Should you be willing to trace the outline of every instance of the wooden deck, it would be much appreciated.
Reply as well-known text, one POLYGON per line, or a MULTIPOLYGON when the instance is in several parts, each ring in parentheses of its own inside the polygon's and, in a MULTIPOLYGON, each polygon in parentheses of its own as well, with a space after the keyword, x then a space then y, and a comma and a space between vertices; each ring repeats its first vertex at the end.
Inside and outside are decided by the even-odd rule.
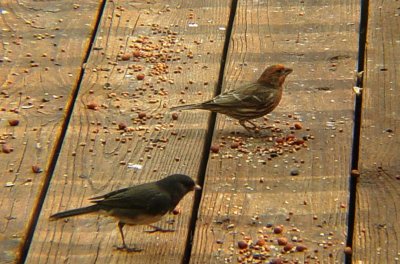
POLYGON ((398 154, 400 121, 400 6, 398 1, 368 1, 350 0, 335 1, 261 0, 228 0, 176 1, 169 0, 99 1, 1 0, 0 7, 0 215, 0 263, 324 263, 400 263, 400 159, 398 154), (126 227, 127 243, 136 244, 145 250, 139 253, 125 253, 113 249, 121 240, 113 219, 92 215, 51 222, 47 219, 55 212, 87 205, 90 197, 123 187, 156 180, 176 172, 188 174, 204 187, 201 193, 187 195, 180 204, 183 213, 162 219, 159 226, 175 228, 177 232, 148 234, 143 232, 147 227, 126 227), (286 80, 283 101, 273 113, 257 121, 274 127, 257 135, 247 132, 233 119, 203 111, 180 112, 176 121, 172 119, 169 107, 183 103, 204 101, 225 90, 232 89, 257 78, 265 67, 277 63, 292 67, 294 71, 286 80), (239 249, 238 242, 249 244, 248 249, 239 249), (218 146, 219 152, 210 152, 211 146, 218 146), (144 167, 138 170, 131 168, 135 163, 144 167), (355 86, 362 88, 358 96, 354 91, 355 86))

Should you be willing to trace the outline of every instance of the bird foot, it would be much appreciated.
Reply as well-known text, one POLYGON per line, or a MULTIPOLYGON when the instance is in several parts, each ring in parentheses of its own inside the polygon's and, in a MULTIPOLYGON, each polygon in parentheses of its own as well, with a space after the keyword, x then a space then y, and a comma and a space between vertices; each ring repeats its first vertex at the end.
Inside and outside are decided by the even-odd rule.
POLYGON ((164 229, 160 227, 156 226, 149 226, 153 228, 152 230, 145 230, 145 232, 150 233, 160 232, 164 233, 169 232, 175 232, 175 230, 171 229, 164 229))
POLYGON ((259 133, 260 131, 260 127, 254 123, 248 120, 244 121, 239 121, 240 126, 241 125, 249 132, 259 133), (246 123, 246 122, 250 124, 252 126, 247 126, 246 123))
POLYGON ((132 247, 128 247, 125 245, 121 246, 116 246, 116 250, 120 251, 124 251, 129 253, 136 252, 141 252, 142 250, 143 249, 132 247))

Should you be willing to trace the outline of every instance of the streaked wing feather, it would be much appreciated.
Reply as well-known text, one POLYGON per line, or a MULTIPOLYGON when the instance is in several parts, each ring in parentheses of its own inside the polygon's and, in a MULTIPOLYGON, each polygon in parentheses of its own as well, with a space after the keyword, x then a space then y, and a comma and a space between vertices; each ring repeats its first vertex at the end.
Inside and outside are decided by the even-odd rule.
POLYGON ((273 93, 267 93, 263 90, 260 90, 260 85, 255 83, 244 86, 237 88, 239 89, 228 91, 203 104, 210 105, 216 105, 224 107, 237 107, 239 102, 241 107, 246 107, 253 108, 258 105, 265 103, 267 99, 264 97, 268 94, 268 97, 274 97, 273 93))

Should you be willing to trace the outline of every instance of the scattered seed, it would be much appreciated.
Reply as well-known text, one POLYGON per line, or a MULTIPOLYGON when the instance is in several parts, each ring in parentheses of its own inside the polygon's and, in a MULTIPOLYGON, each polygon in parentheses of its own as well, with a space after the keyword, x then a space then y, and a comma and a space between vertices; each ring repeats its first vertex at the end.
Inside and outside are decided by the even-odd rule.
POLYGON ((39 173, 43 172, 43 169, 41 168, 37 165, 33 165, 32 167, 32 171, 35 173, 39 173))
POLYGON ((211 146, 210 149, 212 153, 218 153, 220 149, 220 146, 217 144, 215 144, 211 146))
POLYGON ((277 239, 277 243, 280 245, 287 245, 288 243, 288 239, 285 237, 280 237, 277 239))
POLYGON ((239 143, 238 142, 234 142, 231 144, 231 148, 233 149, 237 149, 239 147, 239 143))
POLYGON ((345 247, 344 252, 347 256, 348 255, 352 254, 352 248, 350 247, 345 247))
POLYGON ((295 176, 299 175, 299 170, 297 169, 293 169, 290 171, 290 175, 295 176))
POLYGON ((177 207, 175 208, 174 208, 173 212, 172 210, 173 215, 177 215, 181 213, 181 209, 177 207))
POLYGON ((121 130, 125 130, 127 128, 127 124, 123 122, 120 122, 118 125, 118 129, 121 130))
POLYGON ((130 53, 125 53, 121 55, 121 59, 124 61, 127 61, 131 59, 132 54, 130 53))
POLYGON ((273 231, 275 234, 279 234, 283 232, 283 228, 280 226, 276 227, 273 229, 273 231))
POLYGON ((258 239, 256 243, 256 245, 260 246, 264 246, 266 243, 267 242, 263 239, 258 239))
POLYGON ((143 80, 145 77, 145 75, 143 74, 139 74, 136 76, 137 80, 143 80))
POLYGON ((140 112, 138 115, 138 118, 142 119, 146 117, 148 115, 144 112, 140 112))
POLYGON ((306 249, 307 251, 307 247, 304 245, 300 245, 302 244, 296 246, 296 251, 301 252, 305 251, 306 249))
POLYGON ((294 248, 294 245, 291 243, 287 243, 284 247, 283 249, 285 252, 290 251, 294 248))
POLYGON ((246 249, 248 247, 248 243, 246 241, 240 240, 242 241, 238 241, 238 248, 242 249, 246 249))
POLYGON ((2 147, 2 151, 3 153, 7 153, 7 154, 12 152, 14 149, 8 144, 3 144, 2 147))
POLYGON ((172 118, 173 120, 177 120, 179 116, 178 113, 172 113, 172 118))
POLYGON ((300 123, 294 123, 294 126, 296 130, 299 130, 303 128, 302 124, 300 123))
POLYGON ((98 104, 94 102, 91 102, 87 104, 87 108, 93 110, 97 110, 99 106, 98 105, 98 104))
POLYGON ((9 120, 8 121, 9 125, 12 126, 17 126, 19 124, 19 120, 13 119, 9 120))

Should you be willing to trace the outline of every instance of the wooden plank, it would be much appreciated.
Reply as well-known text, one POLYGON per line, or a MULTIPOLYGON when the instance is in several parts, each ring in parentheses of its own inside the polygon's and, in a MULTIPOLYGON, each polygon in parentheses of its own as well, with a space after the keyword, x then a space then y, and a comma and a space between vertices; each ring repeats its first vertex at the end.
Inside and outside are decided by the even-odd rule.
POLYGON ((93 47, 59 159, 27 259, 27 263, 52 263, 62 261, 72 263, 181 263, 184 254, 193 204, 193 194, 188 195, 181 203, 183 214, 169 218, 176 221, 173 225, 166 224, 166 219, 160 222, 161 226, 177 229, 174 233, 148 234, 142 233, 149 227, 125 227, 126 242, 144 249, 141 253, 130 254, 113 250, 114 246, 122 243, 114 219, 92 216, 73 217, 67 222, 48 222, 49 215, 58 211, 88 205, 87 197, 128 186, 160 179, 171 173, 185 173, 196 179, 199 171, 210 113, 203 112, 188 116, 179 116, 177 121, 173 121, 167 107, 178 104, 182 93, 192 98, 205 99, 213 95, 218 77, 221 57, 226 31, 221 29, 227 25, 230 5, 225 1, 182 1, 178 4, 174 1, 107 1, 102 18, 99 31, 93 47), (118 60, 119 54, 129 54, 139 56, 124 61, 118 60), (128 167, 137 164, 144 166, 140 171, 128 167), (137 74, 145 73, 144 80, 137 80, 137 74), (119 123, 127 128, 119 131, 119 123), (88 104, 99 109, 88 109, 88 104))
POLYGON ((400 56, 398 51, 400 47, 400 38, 398 3, 389 1, 381 2, 370 1, 367 37, 367 43, 364 80, 360 156, 359 169, 361 173, 357 187, 356 220, 353 244, 353 263, 398 263, 400 258, 399 234, 400 230, 398 201, 400 200, 400 159, 398 153, 398 147, 400 143, 399 129, 400 125, 399 116, 400 109, 399 98, 400 94, 399 85, 400 77, 399 73, 400 56))
POLYGON ((268 117, 268 121, 258 120, 258 122, 268 124, 280 129, 273 132, 269 130, 259 135, 250 135, 235 121, 219 114, 212 145, 220 145, 219 153, 210 154, 203 196, 196 228, 191 263, 265 263, 261 258, 286 260, 292 263, 343 263, 347 213, 349 160, 351 145, 353 102, 351 89, 354 83, 354 67, 357 54, 357 29, 359 13, 359 1, 335 1, 328 4, 323 1, 243 1, 238 2, 232 40, 229 48, 224 89, 230 89, 258 78, 265 66, 280 63, 293 68, 293 73, 288 76, 283 98, 279 107, 268 117), (298 138, 308 137, 308 141, 297 150, 292 144, 284 147, 276 142, 292 133, 298 138), (252 240, 254 245, 261 236, 265 238, 269 251, 254 248, 240 251, 237 242, 252 240), (278 245, 277 238, 286 238, 293 246, 302 245, 307 247, 306 252, 284 252, 283 246, 278 245), (275 235, 274 228, 283 225, 283 232, 275 235), (303 129, 290 130, 298 122, 303 129), (292 170, 298 170, 299 176, 291 176, 292 170), (277 156, 274 151, 282 152, 277 156))
POLYGON ((0 86, 0 166, 1 170, 0 205, 0 263, 14 263, 20 257, 21 247, 25 241, 35 208, 40 201, 39 196, 48 172, 60 134, 66 113, 71 103, 81 69, 95 24, 99 6, 98 1, 92 0, 75 6, 74 1, 51 2, 45 1, 18 1, 2 0, 0 6, 0 86), (19 121, 18 126, 10 126, 9 119, 15 124, 19 121), (31 166, 37 166, 36 170, 41 173, 34 173, 31 166))

